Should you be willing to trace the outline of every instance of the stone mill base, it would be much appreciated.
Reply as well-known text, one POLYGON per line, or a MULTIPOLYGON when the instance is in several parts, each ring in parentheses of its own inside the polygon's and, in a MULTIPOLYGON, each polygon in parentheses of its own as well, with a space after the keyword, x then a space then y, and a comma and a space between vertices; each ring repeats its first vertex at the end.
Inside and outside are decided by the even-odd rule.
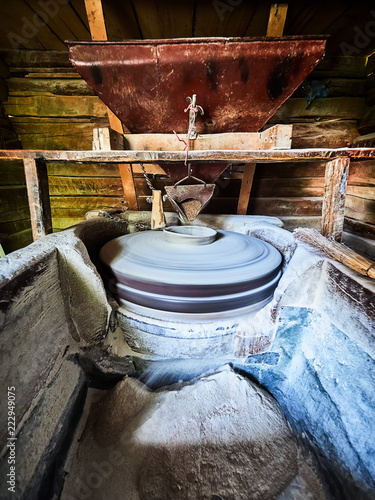
MULTIPOLYGON (((5 387, 16 387, 16 479, 7 483, 10 455, 6 425, 1 428, 0 476, 2 481, 0 500, 11 498, 9 488, 14 488, 14 498, 25 500, 120 498, 146 498, 209 498, 213 500, 246 498, 371 500, 375 494, 374 390, 375 324, 374 282, 296 241, 292 234, 280 228, 280 221, 231 216, 201 216, 197 223, 248 233, 274 244, 284 256, 283 274, 272 301, 254 315, 250 321, 239 322, 230 359, 215 358, 197 366, 178 385, 146 384, 156 364, 162 372, 168 359, 129 346, 119 325, 119 305, 108 297, 97 269, 99 247, 114 237, 147 227, 150 214, 127 212, 118 221, 99 216, 60 233, 51 235, 0 260, 2 381, 5 387)), ((0 422, 7 422, 7 405, 0 405, 0 422)))

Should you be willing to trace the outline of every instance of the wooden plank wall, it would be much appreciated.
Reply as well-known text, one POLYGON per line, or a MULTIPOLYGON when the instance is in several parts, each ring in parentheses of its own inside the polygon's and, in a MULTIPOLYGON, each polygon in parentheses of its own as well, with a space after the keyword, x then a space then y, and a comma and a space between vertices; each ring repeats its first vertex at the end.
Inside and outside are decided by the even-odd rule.
MULTIPOLYGON (((27 196, 25 179, 22 162, 12 162, 0 161, 0 243, 6 254, 24 246, 32 242, 32 238, 30 218, 27 196)), ((8 68, 4 61, 0 60, 0 149, 10 149, 21 148, 21 144, 3 107, 2 102, 8 101, 8 90, 6 82, 6 78, 10 76, 8 68)))
MULTIPOLYGON (((91 149, 92 132, 95 122, 106 118, 105 106, 87 85, 73 70, 62 53, 47 53, 27 59, 18 51, 17 61, 10 52, 3 54, 10 66, 10 76, 7 80, 9 95, 4 107, 24 148, 39 149, 91 149)), ((292 147, 337 147, 350 146, 358 134, 357 125, 368 109, 365 58, 329 57, 321 63, 311 76, 277 112, 269 123, 294 123, 292 147), (307 98, 315 97, 313 101, 307 107, 307 98)), ((324 164, 262 164, 256 171, 248 213, 280 216, 290 230, 299 225, 319 228, 324 184, 324 164)), ((91 209, 127 207, 117 166, 50 164, 48 168, 54 231, 60 230, 83 219, 84 213, 91 209)), ((375 187, 370 182, 368 174, 359 173, 360 167, 349 177, 349 193, 347 205, 347 222, 354 231, 365 231, 375 239, 373 204, 375 187), (369 201, 353 208, 353 203, 358 202, 359 194, 369 201), (374 226, 370 231, 368 225, 374 226)), ((232 172, 223 174, 214 197, 205 211, 213 213, 236 213, 243 166, 233 166, 232 172)), ((135 170, 135 183, 140 210, 151 210, 146 198, 151 194, 140 171, 135 170)), ((165 184, 170 184, 168 178, 158 175, 152 181, 158 190, 165 184)), ((166 202, 165 210, 172 209, 166 202)))

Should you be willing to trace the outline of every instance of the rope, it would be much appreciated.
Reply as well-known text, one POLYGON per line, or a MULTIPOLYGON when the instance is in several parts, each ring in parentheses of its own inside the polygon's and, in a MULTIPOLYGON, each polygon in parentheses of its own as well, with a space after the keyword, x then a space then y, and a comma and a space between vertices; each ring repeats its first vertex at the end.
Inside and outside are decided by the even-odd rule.
POLYGON ((194 117, 194 121, 189 127, 187 138, 187 142, 183 139, 180 138, 177 133, 173 130, 173 132, 179 141, 184 143, 185 145, 183 151, 186 151, 185 160, 184 165, 187 166, 189 147, 189 140, 195 124, 196 115, 199 111, 199 110, 198 106, 195 107, 190 103, 186 109, 184 109, 184 112, 190 111, 190 110, 194 112, 195 113, 194 117))

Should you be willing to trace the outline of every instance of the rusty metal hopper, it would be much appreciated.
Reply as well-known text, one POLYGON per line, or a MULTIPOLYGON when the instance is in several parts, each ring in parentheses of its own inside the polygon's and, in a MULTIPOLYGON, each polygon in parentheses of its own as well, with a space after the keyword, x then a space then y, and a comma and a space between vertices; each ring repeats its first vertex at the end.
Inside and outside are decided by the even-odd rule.
POLYGON ((67 42, 72 63, 80 74, 132 133, 184 133, 187 129, 187 117, 182 111, 186 105, 186 97, 196 93, 205 115, 197 121, 197 133, 244 132, 258 131, 305 79, 324 55, 326 36, 296 36, 277 38, 208 38, 107 42, 67 42))

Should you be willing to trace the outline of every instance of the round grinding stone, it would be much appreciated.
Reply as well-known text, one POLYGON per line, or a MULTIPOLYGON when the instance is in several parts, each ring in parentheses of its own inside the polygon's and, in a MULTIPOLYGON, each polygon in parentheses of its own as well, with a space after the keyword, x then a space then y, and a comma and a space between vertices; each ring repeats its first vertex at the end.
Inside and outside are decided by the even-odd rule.
POLYGON ((235 309, 270 299, 281 275, 282 257, 278 250, 268 243, 248 235, 227 231, 218 231, 208 228, 193 226, 175 226, 162 231, 147 231, 121 236, 107 243, 100 251, 100 258, 105 268, 105 275, 109 289, 117 296, 133 303, 159 310, 189 313, 205 313, 235 309))

